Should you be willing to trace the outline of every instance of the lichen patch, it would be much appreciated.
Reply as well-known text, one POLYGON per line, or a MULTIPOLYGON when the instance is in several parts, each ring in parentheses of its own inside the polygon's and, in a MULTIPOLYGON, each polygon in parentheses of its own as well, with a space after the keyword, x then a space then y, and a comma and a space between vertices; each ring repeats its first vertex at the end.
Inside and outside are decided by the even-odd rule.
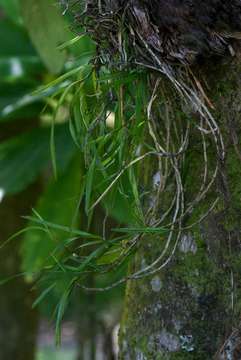
POLYGON ((159 277, 160 276, 155 276, 151 281, 151 283, 152 291, 156 292, 160 292, 160 291, 162 287, 162 283, 159 277))

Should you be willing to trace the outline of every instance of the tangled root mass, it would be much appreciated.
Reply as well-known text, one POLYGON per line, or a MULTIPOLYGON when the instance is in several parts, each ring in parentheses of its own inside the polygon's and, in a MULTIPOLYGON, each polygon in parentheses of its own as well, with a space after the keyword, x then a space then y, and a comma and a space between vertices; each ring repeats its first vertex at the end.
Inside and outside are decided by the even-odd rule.
POLYGON ((169 62, 180 62, 184 64, 191 64, 200 59, 215 55, 223 55, 228 51, 234 54, 233 46, 235 39, 241 39, 241 0, 205 0, 201 1, 197 0, 88 0, 83 3, 85 10, 82 16, 78 14, 77 19, 86 26, 87 31, 92 35, 99 47, 108 49, 112 55, 117 52, 121 52, 122 60, 140 61, 152 66, 159 66, 158 62, 162 61, 169 62), (120 33, 128 37, 129 48, 124 39, 120 39, 120 33))

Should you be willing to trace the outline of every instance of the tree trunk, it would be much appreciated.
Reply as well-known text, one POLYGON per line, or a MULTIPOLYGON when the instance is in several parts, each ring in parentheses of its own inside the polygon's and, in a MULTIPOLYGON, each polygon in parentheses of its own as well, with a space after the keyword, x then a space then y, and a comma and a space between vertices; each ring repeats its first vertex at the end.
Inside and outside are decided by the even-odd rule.
MULTIPOLYGON (((33 291, 31 291, 31 284, 27 284, 22 276, 20 276, 6 284, 1 286, 0 293, 0 360, 33 360, 35 357, 35 350, 37 330, 37 311, 32 309, 32 304, 34 297, 33 291)), ((24 228, 26 222, 21 216, 27 215, 34 204, 39 192, 39 188, 36 184, 20 194, 5 198, 0 204, 0 217, 1 221, 0 230, 0 245, 4 243, 11 235, 24 228)), ((21 262, 19 252, 19 238, 15 238, 12 242, 0 249, 0 268, 1 280, 21 273, 21 262)))
MULTIPOLYGON (((204 208, 211 203, 216 196, 222 197, 218 204, 201 223, 183 233, 172 261, 159 273, 151 277, 147 277, 137 281, 131 281, 127 284, 125 305, 120 334, 120 359, 128 360, 191 359, 195 360, 222 359, 241 359, 241 336, 239 331, 234 331, 235 327, 239 327, 241 308, 240 295, 241 249, 240 228, 241 216, 241 90, 240 63, 234 61, 230 63, 221 64, 217 66, 208 64, 208 68, 202 69, 202 78, 206 81, 208 89, 208 95, 215 107, 214 116, 221 128, 224 137, 226 152, 226 160, 219 163, 219 172, 215 185, 205 201, 204 208)), ((148 263, 159 254, 160 250, 156 239, 145 239, 131 267, 131 271, 139 269, 142 262, 148 263)), ((188 151, 193 152, 191 168, 188 173, 188 191, 195 192, 195 177, 199 176, 199 161, 202 161, 193 135, 193 142, 188 151)), ((194 212, 188 222, 193 222, 197 214, 194 212)), ((198 210, 199 214, 206 211, 199 206, 198 210)))

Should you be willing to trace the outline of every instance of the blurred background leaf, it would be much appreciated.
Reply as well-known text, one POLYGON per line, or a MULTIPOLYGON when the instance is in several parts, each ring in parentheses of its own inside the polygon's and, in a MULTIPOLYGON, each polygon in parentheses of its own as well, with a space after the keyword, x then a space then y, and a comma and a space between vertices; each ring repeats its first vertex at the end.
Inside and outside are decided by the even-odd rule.
MULTIPOLYGON (((117 185, 104 200, 99 212, 88 222, 85 214, 95 198, 96 186, 101 191, 105 189, 105 178, 99 170, 99 157, 92 171, 92 185, 86 190, 86 169, 83 165, 83 154, 80 150, 87 146, 94 149, 85 137, 87 129, 83 127, 78 116, 82 113, 89 126, 103 107, 98 94, 102 89, 98 88, 91 64, 87 65, 95 50, 95 46, 87 36, 80 35, 81 29, 77 33, 72 33, 68 21, 69 12, 63 17, 58 2, 51 0, 0 0, 0 75, 0 199, 15 203, 4 210, 6 215, 10 213, 11 222, 6 224, 10 231, 9 236, 19 231, 18 223, 31 227, 35 223, 30 220, 24 223, 22 216, 30 213, 33 206, 37 215, 52 224, 67 226, 70 231, 64 232, 57 227, 40 231, 30 229, 25 236, 9 242, 0 255, 4 257, 3 263, 15 265, 7 271, 18 279, 23 269, 26 273, 18 284, 33 288, 34 292, 30 292, 11 283, 0 292, 0 301, 7 298, 6 307, 2 307, 3 312, 13 314, 17 319, 14 294, 18 294, 18 302, 21 310, 21 301, 27 302, 30 307, 35 293, 35 300, 39 299, 38 310, 42 325, 44 317, 51 321, 54 308, 61 308, 61 296, 69 287, 77 269, 90 269, 111 266, 123 251, 121 241, 116 245, 112 242, 106 247, 91 239, 86 240, 91 246, 81 247, 86 241, 82 238, 77 240, 78 247, 71 239, 71 228, 81 226, 84 230, 97 233, 102 239, 105 211, 119 223, 125 224, 131 217, 132 211, 128 197, 124 199, 117 185), (81 98, 75 107, 75 129, 69 107, 78 97, 79 89, 81 98), (36 282, 35 271, 39 272, 44 266, 48 266, 45 277, 36 282), (54 178, 52 164, 57 168, 58 178, 54 178), (21 212, 21 204, 28 208, 21 212), (99 254, 97 259, 93 254, 99 254), (128 205, 128 212, 124 209, 128 205)), ((75 329, 77 340, 72 339, 70 351, 55 353, 54 347, 46 356, 48 360, 62 357, 67 358, 71 352, 71 359, 80 355, 86 348, 96 351, 96 340, 93 333, 101 337, 102 344, 110 337, 109 333, 118 321, 123 288, 116 288, 112 292, 89 295, 76 287, 70 299, 70 305, 66 310, 66 320, 73 320, 71 327, 75 329), (78 353, 72 351, 78 347, 78 353)), ((94 286, 104 286, 124 275, 127 263, 115 273, 108 273, 102 276, 93 275, 82 278, 94 286)), ((31 321, 19 321, 14 343, 18 344, 18 339, 22 333, 28 341, 27 328, 31 325, 31 321)), ((44 337, 30 329, 33 338, 40 337, 41 353, 36 356, 44 356, 42 341, 44 337)), ((17 354, 23 354, 25 349, 21 347, 17 354)), ((11 360, 17 356, 10 355, 10 359, 5 356, 5 360, 11 360)), ((53 343, 53 332, 48 336, 53 343)), ((33 314, 29 308, 29 317, 33 314)), ((0 228, 1 234, 5 224, 0 228)), ((2 270, 1 277, 6 276, 2 270)), ((13 325, 9 322, 9 330, 13 325)), ((99 145, 104 148, 104 142, 99 145)))
MULTIPOLYGON (((78 225, 79 217, 73 222, 77 211, 81 185, 81 175, 79 158, 77 157, 70 162, 64 173, 59 177, 57 181, 51 181, 40 197, 36 207, 36 211, 43 219, 47 219, 50 222, 70 227, 75 227, 78 225)), ((23 260, 23 270, 31 276, 32 273, 42 270, 44 266, 55 263, 54 259, 51 255, 59 256, 59 252, 63 254, 65 241, 69 238, 67 233, 57 229, 50 229, 49 232, 44 232, 37 230, 32 230, 28 231, 24 239, 22 248, 23 260), (59 251, 54 253, 54 250, 59 247, 59 251)), ((31 227, 31 221, 29 225, 31 227)))
POLYGON ((22 19, 20 13, 20 8, 19 1, 17 0, 0 0, 0 6, 5 12, 10 19, 14 22, 20 24, 22 23, 22 19))
MULTIPOLYGON (((50 132, 49 128, 41 128, 39 129, 35 129, 22 135, 3 142, 0 146, 0 167, 2 170, 0 173, 0 187, 5 194, 13 194, 21 191, 34 181, 39 174, 50 165, 50 132)), ((57 166, 60 170, 64 170, 75 153, 75 146, 71 138, 66 125, 56 126, 55 134, 55 138, 57 158, 57 166)))
POLYGON ((39 53, 43 61, 51 73, 59 73, 62 69, 67 58, 65 52, 57 49, 59 46, 66 41, 71 39, 73 36, 68 29, 68 23, 64 20, 57 2, 53 0, 43 0, 39 1, 31 0, 20 0, 24 23, 28 31, 32 41, 39 53))

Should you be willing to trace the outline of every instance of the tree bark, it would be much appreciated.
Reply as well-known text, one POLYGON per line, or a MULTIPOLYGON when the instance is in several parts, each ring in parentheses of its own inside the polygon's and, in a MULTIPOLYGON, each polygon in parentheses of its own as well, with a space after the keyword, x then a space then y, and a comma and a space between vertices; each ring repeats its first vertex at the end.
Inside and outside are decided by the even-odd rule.
MULTIPOLYGON (((31 284, 27 284, 22 276, 20 276, 1 286, 0 293, 0 360, 33 360, 35 357, 35 350, 37 331, 37 312, 31 308, 34 298, 34 294, 31 290, 31 284)), ((39 186, 35 184, 20 194, 5 198, 0 205, 0 217, 1 221, 0 228, 0 245, 4 243, 8 238, 18 231, 24 228, 26 222, 21 216, 27 215, 34 204, 39 192, 39 186)), ((1 280, 21 273, 21 261, 19 251, 19 238, 15 238, 12 242, 0 249, 0 268, 1 280)))
MULTIPOLYGON (((125 304, 120 333, 120 359, 127 360, 144 360, 181 359, 189 360, 228 359, 241 359, 241 354, 239 349, 241 342, 239 328, 241 305, 240 299, 241 251, 241 143, 241 66, 239 61, 234 61, 217 65, 209 64, 200 70, 209 90, 208 95, 215 107, 214 116, 220 127, 224 137, 226 152, 226 158, 224 162, 220 161, 218 177, 212 190, 206 199, 204 206, 209 205, 217 195, 221 197, 217 207, 210 213, 204 221, 193 228, 183 233, 176 252, 171 262, 157 275, 136 281, 131 281, 127 284, 125 304), (231 335, 234 331, 237 326, 235 342, 231 335)), ((161 248, 156 239, 145 239, 131 267, 130 271, 137 269, 143 261, 148 264, 150 260, 158 256, 161 248)), ((193 153, 192 162, 197 164, 192 165, 188 175, 188 191, 195 192, 195 179, 199 173, 199 161, 202 161, 195 143, 195 134, 193 134, 193 144, 189 150, 193 153)), ((198 213, 194 213, 188 221, 193 222, 198 213)), ((204 209, 199 207, 197 211, 201 214, 204 209)))

